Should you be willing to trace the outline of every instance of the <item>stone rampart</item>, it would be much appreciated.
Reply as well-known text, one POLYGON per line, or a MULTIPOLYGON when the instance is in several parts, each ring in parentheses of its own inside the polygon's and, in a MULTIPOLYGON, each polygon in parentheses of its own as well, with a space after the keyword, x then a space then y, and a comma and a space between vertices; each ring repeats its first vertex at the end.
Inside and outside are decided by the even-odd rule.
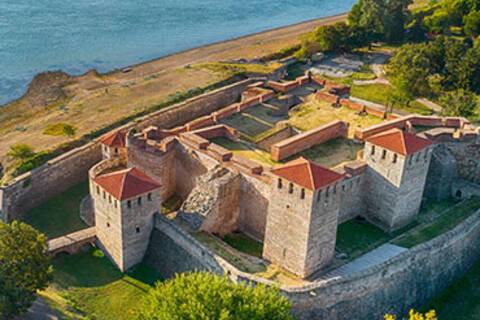
MULTIPOLYGON (((299 319, 323 319, 330 320, 353 319, 382 319, 385 313, 405 314, 411 308, 419 308, 445 289, 471 267, 479 257, 480 233, 480 210, 453 229, 446 233, 425 243, 419 245, 385 262, 348 276, 319 280, 308 285, 294 287, 282 286, 280 291, 292 301, 295 316, 299 319)), ((155 267, 166 277, 171 277, 177 272, 186 272, 196 270, 208 270, 220 274, 227 274, 232 280, 245 283, 262 283, 270 286, 273 282, 240 271, 213 253, 173 223, 162 217, 157 219, 156 230, 153 234, 146 262, 155 267)))
POLYGON ((281 127, 279 128, 270 134, 262 138, 258 141, 256 141, 256 144, 258 148, 268 151, 270 151, 272 145, 287 139, 293 136, 295 133, 294 129, 290 126, 286 124, 278 124, 276 125, 281 127))
POLYGON ((91 143, 66 153, 49 161, 43 165, 12 180, 7 184, 0 187, 0 216, 5 221, 20 218, 22 214, 54 196, 87 179, 89 170, 93 165, 101 160, 101 153, 100 144, 92 141, 91 143))
POLYGON ((436 116, 427 116, 411 115, 378 124, 365 129, 357 129, 355 133, 355 137, 360 140, 364 140, 371 136, 385 131, 391 129, 395 128, 404 129, 408 123, 414 126, 437 127, 449 127, 461 129, 465 126, 470 124, 468 120, 463 118, 455 117, 448 117, 444 118, 436 116))
MULTIPOLYGON (((97 140, 75 149, 49 161, 45 164, 12 180, 6 185, 0 187, 0 220, 8 220, 20 217, 23 213, 66 190, 70 187, 88 178, 88 170, 95 164, 101 160, 101 147, 97 140)), ((233 103, 239 99, 241 93, 252 83, 259 79, 248 79, 214 91, 197 96, 181 103, 176 104, 135 120, 122 127, 127 130, 136 127, 143 129, 153 125, 163 128, 173 128, 195 119, 209 114, 228 104, 233 103)))
POLYGON ((273 160, 280 161, 309 148, 316 144, 323 143, 335 138, 342 137, 347 137, 348 133, 348 124, 342 121, 335 121, 325 125, 305 132, 275 144, 271 148, 271 155, 273 160))

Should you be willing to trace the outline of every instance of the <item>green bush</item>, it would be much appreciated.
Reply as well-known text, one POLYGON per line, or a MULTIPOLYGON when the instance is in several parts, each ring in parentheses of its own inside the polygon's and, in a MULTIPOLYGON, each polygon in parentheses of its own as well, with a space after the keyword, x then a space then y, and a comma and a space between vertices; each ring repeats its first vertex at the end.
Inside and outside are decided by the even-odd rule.
POLYGON ((290 313, 291 306, 287 299, 276 289, 270 288, 260 285, 254 287, 235 284, 225 277, 221 277, 205 272, 199 273, 181 274, 172 280, 156 284, 155 288, 151 290, 145 300, 144 305, 138 315, 138 320, 201 320, 220 319, 251 320, 256 319, 289 320, 293 319, 290 313))

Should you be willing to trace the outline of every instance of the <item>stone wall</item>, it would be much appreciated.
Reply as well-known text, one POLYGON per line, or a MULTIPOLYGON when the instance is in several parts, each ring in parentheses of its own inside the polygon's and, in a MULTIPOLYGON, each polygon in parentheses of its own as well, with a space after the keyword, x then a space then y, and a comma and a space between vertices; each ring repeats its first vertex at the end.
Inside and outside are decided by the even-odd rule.
POLYGON ((280 161, 309 148, 316 144, 323 143, 335 138, 342 137, 347 137, 348 133, 348 124, 342 121, 333 121, 333 122, 317 128, 307 131, 275 144, 271 148, 271 155, 273 160, 280 161))
MULTIPOLYGON (((444 290, 472 266, 480 256, 480 209, 452 230, 432 240, 411 249, 383 263, 348 276, 320 280, 309 285, 293 287, 283 286, 280 291, 292 301, 294 315, 300 319, 330 320, 357 319, 361 320, 382 319, 385 313, 405 314, 412 308, 419 308, 444 290)), ((171 277, 177 272, 187 272, 195 270, 207 270, 220 274, 227 273, 232 280, 247 283, 272 285, 272 282, 240 271, 217 256, 173 223, 160 216, 157 220, 146 259, 146 263, 156 268, 166 277, 171 277)))
POLYGON ((364 174, 355 176, 344 179, 341 187, 343 192, 342 199, 340 204, 340 208, 338 220, 338 224, 345 222, 354 218, 361 215, 364 215, 366 211, 366 205, 364 199, 365 182, 366 180, 364 174))
MULTIPOLYGON (((0 220, 8 220, 20 217, 23 213, 66 190, 76 184, 87 179, 89 169, 95 164, 101 160, 101 147, 97 140, 86 145, 66 153, 50 161, 38 168, 16 178, 0 188, 0 220)), ((137 119, 122 127, 127 130, 137 126, 143 129, 151 125, 156 125, 162 128, 172 128, 213 112, 226 105, 233 103, 239 99, 241 93, 252 83, 259 79, 248 79, 196 97, 137 119)))
POLYGON ((141 130, 153 125, 159 128, 173 128, 203 116, 206 116, 223 107, 238 101, 241 94, 249 85, 258 80, 254 79, 249 79, 227 86, 218 90, 195 97, 186 101, 158 111, 136 120, 136 124, 141 130))
POLYGON ((249 175, 243 174, 240 187, 241 191, 240 196, 240 212, 238 228, 243 232, 262 242, 265 234, 267 214, 270 197, 270 184, 249 175))
POLYGON ((177 273, 207 270, 219 274, 223 274, 224 270, 222 267, 222 259, 216 256, 212 253, 195 239, 166 218, 158 214, 155 218, 155 226, 151 236, 148 250, 144 262, 158 270, 163 277, 168 278, 172 277, 177 273))
POLYGON ((71 187, 87 179, 88 175, 88 170, 95 164, 101 160, 101 151, 99 143, 93 142, 82 147, 75 149, 49 161, 43 165, 14 179, 7 184, 0 187, 0 219, 8 221, 14 219, 20 218, 22 214, 49 199, 67 190, 71 187))
POLYGON ((295 134, 294 129, 288 125, 282 124, 278 124, 281 126, 278 130, 256 142, 257 147, 266 151, 270 152, 270 150, 271 146, 277 143, 287 139, 291 137, 291 136, 295 134))

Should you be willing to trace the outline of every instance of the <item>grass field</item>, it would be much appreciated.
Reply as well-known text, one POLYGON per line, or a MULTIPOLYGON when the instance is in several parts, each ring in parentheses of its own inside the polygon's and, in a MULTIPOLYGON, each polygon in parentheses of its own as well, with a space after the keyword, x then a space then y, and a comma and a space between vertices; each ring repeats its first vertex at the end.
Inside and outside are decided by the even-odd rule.
POLYGON ((51 199, 39 206, 29 211, 23 216, 22 220, 31 225, 38 230, 43 233, 49 238, 53 238, 73 232, 87 227, 84 222, 80 219, 79 210, 80 202, 88 193, 88 182, 86 181, 75 186, 51 199))
MULTIPOLYGON (((352 88, 351 95, 358 98, 381 104, 385 106, 389 104, 389 99, 394 93, 394 89, 392 86, 384 84, 369 84, 367 85, 353 85, 352 88)), ((411 101, 409 107, 396 105, 395 108, 404 111, 412 113, 417 113, 423 115, 428 115, 432 114, 432 110, 420 103, 416 101, 411 101)))
POLYGON ((215 138, 210 141, 221 146, 229 150, 233 151, 233 153, 250 160, 255 161, 267 166, 272 166, 279 163, 272 160, 269 153, 265 151, 251 147, 245 143, 239 141, 235 141, 225 138, 215 138))
POLYGON ((365 128, 382 122, 381 118, 368 115, 364 116, 358 115, 356 111, 344 107, 336 108, 331 107, 328 102, 315 100, 314 99, 292 109, 289 123, 293 126, 303 131, 309 130, 336 120, 341 120, 350 123, 349 132, 349 137, 353 137, 356 128, 365 128))
POLYGON ((223 240, 228 244, 234 248, 240 251, 262 259, 263 248, 263 244, 242 233, 231 233, 233 234, 226 235, 223 240))
POLYGON ((446 211, 440 216, 435 219, 432 223, 412 230, 408 234, 393 242, 398 245, 409 248, 432 239, 452 229, 480 208, 480 197, 474 197, 446 211))
POLYGON ((372 250, 381 245, 387 242, 391 239, 391 236, 375 226, 363 220, 354 219, 343 223, 338 226, 337 234, 336 251, 347 254, 349 260, 355 259, 365 253, 372 250))
POLYGON ((349 161, 356 160, 358 151, 363 150, 363 145, 359 143, 356 143, 351 140, 341 138, 337 138, 329 141, 325 143, 316 145, 309 149, 304 151, 294 157, 302 156, 323 166, 330 168, 345 162, 349 161))
POLYGON ((128 274, 122 274, 103 254, 100 250, 92 248, 86 252, 70 256, 63 255, 53 260, 54 272, 54 282, 41 296, 47 298, 61 313, 81 315, 86 319, 98 319, 113 320, 132 319, 143 298, 155 281, 160 280, 159 276, 153 269, 141 264, 128 274))

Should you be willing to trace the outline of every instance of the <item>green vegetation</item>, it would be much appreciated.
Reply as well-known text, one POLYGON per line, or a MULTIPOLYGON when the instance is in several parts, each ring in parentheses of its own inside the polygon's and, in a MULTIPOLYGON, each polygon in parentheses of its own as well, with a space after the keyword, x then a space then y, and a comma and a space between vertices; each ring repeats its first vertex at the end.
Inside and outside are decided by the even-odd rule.
POLYGON ((222 240, 210 234, 203 232, 195 232, 191 234, 197 240, 213 252, 221 257, 233 265, 240 270, 245 272, 252 273, 260 272, 265 271, 265 266, 256 262, 250 260, 246 257, 238 254, 237 250, 234 249, 227 244, 222 240))
POLYGON ((282 65, 276 62, 272 62, 267 64, 250 64, 248 63, 242 64, 218 62, 212 62, 208 63, 197 64, 192 67, 200 69, 206 69, 213 72, 221 74, 227 77, 236 75, 240 75, 249 73, 262 74, 269 74, 273 72, 282 65))
MULTIPOLYGON (((141 298, 145 296, 155 281, 160 279, 157 273, 152 269, 144 265, 139 265, 129 274, 122 274, 99 249, 92 249, 72 256, 66 255, 60 256, 53 261, 54 271, 54 281, 52 285, 43 295, 57 302, 55 306, 65 306, 64 299, 69 306, 88 319, 101 319, 110 320, 132 319, 136 313, 141 298)), ((60 310, 63 314, 67 314, 73 310, 60 310)))
POLYGON ((302 67, 303 64, 298 62, 288 66, 286 70, 287 72, 286 80, 295 80, 297 77, 302 76, 304 75, 305 71, 302 67))
POLYGON ((342 138, 338 138, 316 145, 294 156, 295 158, 301 156, 328 168, 333 167, 347 161, 356 160, 358 152, 363 149, 363 145, 359 143, 355 143, 354 141, 342 138))
POLYGON ((468 273, 453 284, 440 295, 431 301, 425 309, 434 308, 438 311, 439 319, 457 320, 480 319, 480 305, 478 302, 480 299, 480 262, 477 262, 468 273))
POLYGON ((58 124, 53 124, 48 126, 44 131, 43 133, 46 135, 59 136, 63 136, 72 137, 74 136, 76 132, 76 128, 74 126, 64 123, 56 123, 58 124))
POLYGON ((81 201, 88 193, 88 182, 85 181, 56 196, 37 207, 29 211, 24 215, 22 220, 31 225, 43 233, 49 238, 53 238, 73 232, 85 228, 86 226, 80 218, 79 212, 79 208, 81 201))
POLYGON ((255 240, 243 233, 234 233, 225 236, 223 240, 228 244, 234 248, 240 251, 259 258, 262 258, 263 247, 263 243, 259 242, 260 241, 255 240))
POLYGON ((162 203, 161 213, 163 214, 167 214, 175 211, 178 210, 182 202, 182 199, 177 195, 173 195, 162 203))
POLYGON ((35 299, 37 290, 41 290, 46 288, 51 279, 52 273, 46 240, 44 236, 34 229, 26 224, 16 221, 10 224, 6 224, 0 221, 0 319, 13 319, 27 311, 35 299))
MULTIPOLYGON (((408 319, 407 317, 403 317, 400 319, 410 320, 438 320, 437 314, 435 310, 431 310, 425 313, 419 312, 412 309, 411 309, 408 314, 408 319)), ((384 317, 384 320, 395 320, 399 319, 395 316, 390 314, 386 314, 384 317)))
POLYGON ((8 156, 16 160, 23 161, 24 161, 32 157, 35 153, 30 145, 24 144, 18 144, 14 145, 11 145, 9 153, 8 151, 8 156))
POLYGON ((243 157, 250 160, 258 162, 264 165, 271 166, 278 163, 272 160, 269 153, 265 151, 252 147, 247 144, 240 141, 234 141, 223 137, 221 138, 217 138, 211 139, 212 142, 221 146, 229 150, 233 151, 233 153, 243 157))
MULTIPOLYGON (((352 85, 351 95, 355 97, 377 103, 388 107, 391 103, 391 98, 395 93, 395 88, 389 85, 383 84, 370 84, 366 85, 352 85)), ((410 101, 407 105, 397 104, 394 108, 404 111, 406 111, 423 115, 428 115, 432 114, 432 110, 420 103, 416 101, 410 101)))
POLYGON ((391 236, 380 229, 364 220, 354 219, 343 223, 338 226, 337 233, 336 251, 347 254, 349 260, 355 259, 365 253, 372 250, 381 245, 387 242, 391 239, 391 236))
POLYGON ((452 229, 480 208, 480 197, 474 197, 459 204, 449 210, 445 211, 442 215, 438 217, 431 223, 414 229, 393 242, 398 245, 409 248, 432 239, 452 229))
POLYGON ((154 289, 150 291, 140 312, 138 319, 145 320, 197 319, 201 320, 216 319, 236 319, 240 320, 261 319, 267 319, 288 320, 293 319, 290 313, 291 306, 288 300, 275 288, 271 288, 260 285, 252 286, 233 283, 228 278, 219 276, 206 272, 182 274, 171 280, 156 285, 154 289))

